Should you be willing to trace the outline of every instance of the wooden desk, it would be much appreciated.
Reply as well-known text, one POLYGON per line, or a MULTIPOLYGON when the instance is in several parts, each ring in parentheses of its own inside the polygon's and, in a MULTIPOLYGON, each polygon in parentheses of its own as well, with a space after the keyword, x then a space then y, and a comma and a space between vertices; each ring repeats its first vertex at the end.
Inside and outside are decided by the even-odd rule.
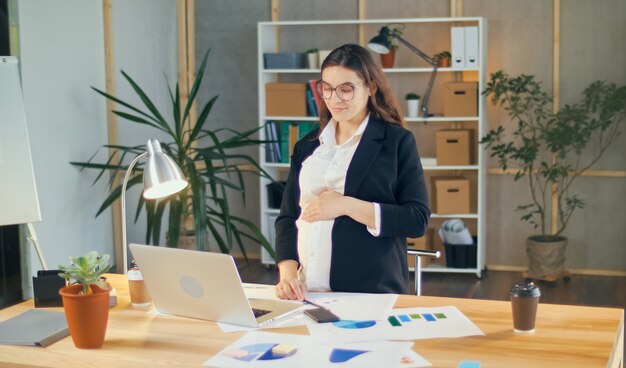
MULTIPOLYGON (((511 308, 509 302, 401 295, 395 307, 429 307, 455 305, 487 335, 452 339, 417 340, 413 348, 437 367, 456 367, 461 360, 479 361, 483 367, 618 367, 623 359, 624 339, 623 310, 618 309, 539 304, 535 334, 515 334, 512 330, 511 308)), ((241 336, 242 333, 225 334, 212 322, 146 313, 149 309, 132 308, 130 304, 125 278, 121 275, 109 275, 109 280, 118 291, 118 306, 111 310, 104 346, 100 349, 92 350, 76 349, 68 337, 46 348, 6 346, 0 346, 0 366, 37 367, 174 367, 199 366, 210 357, 241 336)), ((32 300, 0 311, 0 320, 5 320, 33 307, 32 300)), ((306 327, 294 327, 274 331, 307 334, 306 327)))

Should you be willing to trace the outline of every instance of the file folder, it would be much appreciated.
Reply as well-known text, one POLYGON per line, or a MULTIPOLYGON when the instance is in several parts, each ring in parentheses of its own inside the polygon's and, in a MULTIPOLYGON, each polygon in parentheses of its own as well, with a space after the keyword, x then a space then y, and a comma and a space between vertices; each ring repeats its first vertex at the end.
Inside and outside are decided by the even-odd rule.
POLYGON ((451 27, 451 47, 452 65, 451 65, 453 69, 462 69, 466 67, 465 62, 465 52, 464 27, 451 27))
POLYGON ((465 61, 465 68, 478 68, 479 62, 478 27, 474 26, 464 27, 465 61))

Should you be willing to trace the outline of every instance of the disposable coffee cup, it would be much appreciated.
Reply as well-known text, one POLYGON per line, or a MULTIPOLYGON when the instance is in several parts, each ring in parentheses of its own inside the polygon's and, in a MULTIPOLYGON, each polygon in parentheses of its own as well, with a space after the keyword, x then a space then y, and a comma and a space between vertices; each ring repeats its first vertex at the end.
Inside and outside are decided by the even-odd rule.
POLYGON ((511 288, 510 295, 512 310, 514 331, 521 333, 534 333, 537 308, 540 295, 540 290, 534 283, 529 282, 515 285, 511 288))
POLYGON ((151 298, 146 287, 145 283, 140 271, 137 269, 132 269, 128 271, 129 290, 131 302, 132 305, 138 307, 145 307, 151 305, 151 298))

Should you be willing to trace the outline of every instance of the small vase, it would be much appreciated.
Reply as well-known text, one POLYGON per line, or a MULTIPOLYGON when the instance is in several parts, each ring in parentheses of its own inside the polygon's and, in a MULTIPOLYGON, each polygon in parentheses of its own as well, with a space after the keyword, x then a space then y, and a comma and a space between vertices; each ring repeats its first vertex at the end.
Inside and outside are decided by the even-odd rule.
POLYGON ((392 68, 394 64, 395 58, 395 49, 390 49, 388 54, 381 54, 381 63, 383 68, 392 68))
POLYGON ((408 101, 407 99, 408 116, 411 117, 417 117, 418 115, 419 103, 419 99, 409 99, 408 101))
POLYGON ((308 63, 308 68, 311 69, 316 69, 319 67, 318 64, 318 60, 319 56, 317 52, 313 53, 307 53, 308 63))
POLYGON ((440 68, 446 67, 450 67, 450 59, 448 58, 441 58, 437 60, 438 67, 442 67, 440 68))
POLYGON ((78 294, 82 291, 83 286, 79 284, 75 284, 60 289, 59 293, 62 297, 64 309, 69 331, 75 346, 81 349, 91 349, 100 348, 103 344, 107 326, 109 313, 109 298, 110 290, 104 290, 95 285, 90 285, 93 294, 82 295, 78 294))

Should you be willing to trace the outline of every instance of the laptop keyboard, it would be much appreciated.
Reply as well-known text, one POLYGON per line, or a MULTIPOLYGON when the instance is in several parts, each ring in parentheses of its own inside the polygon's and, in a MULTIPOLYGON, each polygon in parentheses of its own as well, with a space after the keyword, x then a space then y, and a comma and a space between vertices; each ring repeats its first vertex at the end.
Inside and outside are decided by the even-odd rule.
POLYGON ((255 318, 258 318, 271 312, 272 311, 262 309, 254 308, 252 308, 253 313, 255 318))

